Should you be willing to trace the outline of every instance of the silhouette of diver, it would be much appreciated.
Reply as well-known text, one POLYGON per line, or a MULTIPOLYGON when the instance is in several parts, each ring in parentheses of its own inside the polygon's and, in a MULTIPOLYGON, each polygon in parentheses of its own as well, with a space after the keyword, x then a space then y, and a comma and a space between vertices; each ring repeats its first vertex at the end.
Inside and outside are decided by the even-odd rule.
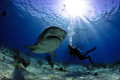
MULTIPOLYGON (((69 55, 70 53, 70 58, 73 54, 74 55, 74 59, 75 59, 75 55, 81 60, 83 60, 87 58, 89 58, 90 63, 93 64, 93 61, 92 61, 90 56, 85 57, 87 56, 86 55, 90 52, 94 51, 96 48, 97 47, 92 48, 92 49, 87 51, 84 55, 80 54, 83 52, 81 50, 76 47, 69 44, 68 46, 70 50, 69 55)), ((71 61, 71 60, 70 59, 70 61, 71 61)))

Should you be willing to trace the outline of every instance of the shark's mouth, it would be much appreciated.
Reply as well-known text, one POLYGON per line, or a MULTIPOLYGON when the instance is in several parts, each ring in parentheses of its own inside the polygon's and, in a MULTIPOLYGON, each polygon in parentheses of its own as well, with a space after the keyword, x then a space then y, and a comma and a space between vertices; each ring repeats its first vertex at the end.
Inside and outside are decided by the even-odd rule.
POLYGON ((48 36, 44 38, 56 38, 60 40, 61 41, 60 37, 56 36, 48 36))

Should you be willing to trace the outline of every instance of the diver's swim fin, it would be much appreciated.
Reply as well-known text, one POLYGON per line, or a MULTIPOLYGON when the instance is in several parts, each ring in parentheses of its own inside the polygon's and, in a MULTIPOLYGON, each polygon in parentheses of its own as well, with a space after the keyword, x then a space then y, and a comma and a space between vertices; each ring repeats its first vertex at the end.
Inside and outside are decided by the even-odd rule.
POLYGON ((95 50, 97 48, 95 47, 94 47, 90 50, 88 51, 91 52, 95 50))

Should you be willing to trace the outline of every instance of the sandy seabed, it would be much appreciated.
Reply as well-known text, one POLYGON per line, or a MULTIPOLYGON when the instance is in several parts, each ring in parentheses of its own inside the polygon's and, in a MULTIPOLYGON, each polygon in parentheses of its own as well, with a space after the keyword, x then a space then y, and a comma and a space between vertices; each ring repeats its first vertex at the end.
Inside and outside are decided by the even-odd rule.
POLYGON ((17 66, 16 68, 16 63, 11 57, 7 56, 5 56, 5 60, 3 60, 3 56, 4 56, 1 52, 0 54, 0 80, 120 80, 120 71, 119 73, 118 69, 107 69, 109 68, 103 69, 104 68, 95 69, 91 71, 90 71, 85 67, 84 67, 81 65, 70 65, 67 67, 66 67, 65 71, 59 71, 58 69, 60 66, 55 65, 53 71, 52 68, 49 66, 51 65, 44 64, 40 67, 34 60, 31 60, 31 64, 25 69, 22 64, 19 64, 18 68, 17 66))

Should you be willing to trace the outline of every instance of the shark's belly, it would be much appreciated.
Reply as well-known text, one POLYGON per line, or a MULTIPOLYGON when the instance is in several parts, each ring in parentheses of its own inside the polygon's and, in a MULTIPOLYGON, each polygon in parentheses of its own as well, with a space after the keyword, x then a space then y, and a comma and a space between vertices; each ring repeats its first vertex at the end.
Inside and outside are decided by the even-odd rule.
POLYGON ((57 49, 58 48, 60 48, 58 47, 62 44, 61 43, 60 39, 56 38, 47 38, 49 39, 44 39, 42 43, 41 44, 39 43, 36 45, 40 48, 36 50, 35 53, 45 53, 53 51, 57 49))

